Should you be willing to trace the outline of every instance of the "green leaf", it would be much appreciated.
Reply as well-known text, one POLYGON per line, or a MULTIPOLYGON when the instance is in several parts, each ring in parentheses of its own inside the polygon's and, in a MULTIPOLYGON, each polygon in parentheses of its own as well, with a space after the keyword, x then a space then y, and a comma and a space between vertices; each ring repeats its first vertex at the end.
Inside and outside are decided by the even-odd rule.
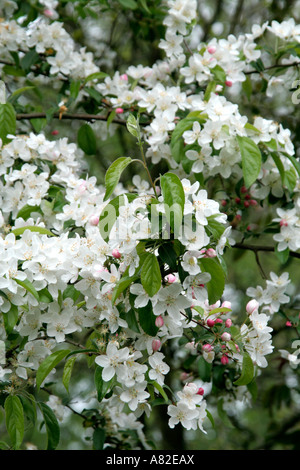
POLYGON ((15 450, 19 449, 22 443, 24 435, 24 416, 23 407, 21 401, 17 395, 11 395, 6 398, 4 405, 6 417, 6 427, 14 449, 15 450))
POLYGON ((247 385, 253 380, 254 374, 254 367, 253 362, 250 356, 247 352, 244 352, 243 357, 242 369, 241 376, 233 383, 238 386, 247 385))
POLYGON ((152 297, 157 293, 161 286, 162 279, 159 264, 157 258, 154 254, 148 253, 144 260, 141 271, 141 282, 145 290, 150 297, 152 297))
POLYGON ((16 217, 17 218, 22 218, 26 221, 30 216, 32 212, 37 212, 42 213, 42 212, 39 206, 35 206, 25 205, 19 211, 16 217))
POLYGON ((95 386, 96 388, 98 401, 101 402, 106 395, 108 393, 114 382, 114 376, 110 381, 106 382, 103 380, 102 375, 103 368, 99 366, 96 366, 95 370, 94 379, 95 386))
POLYGON ((25 93, 30 90, 34 88, 34 86, 26 86, 24 87, 23 87, 14 91, 9 97, 7 101, 10 103, 14 103, 19 97, 21 94, 25 93))
POLYGON ((31 282, 27 279, 23 280, 25 281, 17 280, 19 279, 14 278, 15 282, 24 288, 33 295, 36 299, 36 300, 40 301, 39 295, 38 293, 31 282))
POLYGON ((161 188, 164 201, 165 214, 167 218, 168 222, 173 230, 176 238, 180 234, 184 209, 185 201, 185 196, 181 181, 178 176, 173 173, 169 172, 164 174, 161 178, 161 188))
POLYGON ((138 317, 140 325, 144 332, 148 335, 152 337, 156 336, 158 331, 158 327, 156 327, 155 322, 156 316, 153 314, 152 305, 150 302, 144 307, 136 309, 138 313, 138 317))
MULTIPOLYGON (((138 279, 138 275, 131 276, 123 275, 119 281, 116 284, 113 290, 112 295, 112 304, 114 304, 117 299, 120 295, 125 290, 137 279, 138 279)), ((124 275, 126 273, 125 271, 124 275)))
POLYGON ((11 135, 15 135, 16 131, 16 116, 15 111, 13 107, 10 103, 3 103, 5 104, 0 104, 0 137, 2 140, 3 144, 6 144, 11 140, 6 136, 11 135))
POLYGON ((225 274, 223 269, 218 259, 216 258, 201 258, 199 262, 201 266, 203 272, 207 272, 211 275, 211 279, 205 286, 207 290, 208 294, 208 299, 210 304, 213 304, 218 301, 221 297, 223 293, 225 285, 225 274))
POLYGON ((295 157, 290 155, 286 153, 283 154, 290 160, 297 172, 300 177, 300 163, 295 157))
POLYGON ((4 325, 7 335, 11 334, 14 328, 18 321, 19 314, 18 307, 15 305, 11 304, 11 307, 9 311, 5 313, 3 313, 4 325))
POLYGON ((37 389, 39 389, 41 385, 52 369, 56 367, 56 365, 64 359, 70 352, 70 350, 59 350, 46 357, 46 358, 40 365, 37 371, 36 376, 36 385, 37 389))
POLYGON ((15 236, 19 236, 23 234, 26 230, 30 230, 32 232, 36 232, 38 233, 47 235, 52 237, 57 235, 54 234, 49 230, 43 227, 35 226, 24 226, 12 230, 11 232, 15 234, 15 236))
POLYGON ((53 302, 53 298, 51 294, 50 293, 47 288, 45 288, 38 291, 39 299, 39 301, 43 303, 48 303, 53 302))
POLYGON ((224 70, 221 66, 217 65, 215 67, 211 69, 211 71, 213 74, 215 78, 215 81, 220 84, 224 84, 226 80, 226 74, 224 70))
POLYGON ((170 144, 171 148, 172 155, 174 159, 179 164, 184 155, 184 142, 182 136, 185 131, 190 130, 193 126, 193 122, 197 121, 202 124, 205 122, 205 117, 201 117, 199 112, 195 115, 191 115, 192 113, 183 119, 178 122, 175 128, 172 133, 171 142, 170 144))
POLYGON ((122 194, 118 196, 113 199, 105 206, 100 215, 99 220, 99 230, 103 240, 108 241, 110 232, 116 220, 119 215, 119 208, 125 204, 125 196, 130 204, 138 195, 133 193, 127 193, 124 195, 122 194))
POLYGON ((123 7, 128 8, 133 10, 137 9, 138 5, 136 1, 134 0, 118 0, 118 1, 123 7))
POLYGON ((150 383, 155 387, 160 394, 161 394, 167 404, 169 401, 169 399, 167 395, 163 389, 162 386, 161 386, 155 381, 151 381, 150 383))
POLYGON ((40 402, 38 405, 42 413, 44 420, 46 428, 47 434, 47 450, 54 450, 56 449, 60 439, 60 429, 59 424, 56 417, 54 413, 50 407, 44 403, 40 402))
POLYGON ((285 173, 284 166, 280 158, 277 153, 273 152, 272 151, 271 155, 277 167, 281 177, 282 182, 284 185, 285 177, 285 173))
POLYGON ((128 328, 137 333, 140 333, 140 331, 136 316, 135 311, 132 309, 128 310, 130 311, 125 312, 124 317, 124 318, 128 325, 128 328))
POLYGON ((105 195, 103 200, 106 201, 111 195, 119 182, 122 173, 129 164, 131 163, 132 159, 129 157, 120 157, 111 164, 106 173, 105 178, 105 186, 106 190, 105 195))
POLYGON ((128 118, 126 123, 128 131, 135 137, 139 139, 140 135, 139 123, 138 121, 133 114, 129 114, 128 118))
POLYGON ((88 155, 92 155, 96 154, 97 150, 97 143, 95 135, 93 130, 89 124, 83 124, 78 131, 77 137, 77 141, 80 148, 88 155))
POLYGON ((96 72, 87 76, 84 81, 84 85, 90 81, 95 80, 102 80, 104 78, 108 77, 108 74, 103 72, 96 72))
POLYGON ((290 192, 293 192, 295 188, 297 181, 297 175, 295 170, 292 166, 291 168, 285 171, 284 178, 284 184, 290 192))
POLYGON ((275 249, 275 253, 278 259, 281 264, 285 264, 288 261, 289 257, 289 250, 288 246, 285 250, 281 251, 278 251, 278 247, 276 245, 275 249))
POLYGON ((164 244, 159 247, 158 251, 159 257, 163 262, 164 263, 168 265, 171 270, 176 271, 177 269, 177 255, 171 243, 167 244, 164 244))
POLYGON ((68 393, 69 391, 69 383, 71 378, 72 372, 75 362, 77 358, 76 356, 72 356, 66 361, 63 372, 62 382, 67 391, 68 393))
POLYGON ((104 445, 105 441, 106 434, 105 429, 101 428, 97 428, 94 430, 93 437, 93 446, 94 450, 103 450, 104 445))
POLYGON ((242 159, 242 167, 245 185, 248 188, 255 182, 259 174, 261 167, 262 160, 261 157, 261 153, 258 147, 254 141, 247 137, 237 136, 237 139, 241 153, 242 159))

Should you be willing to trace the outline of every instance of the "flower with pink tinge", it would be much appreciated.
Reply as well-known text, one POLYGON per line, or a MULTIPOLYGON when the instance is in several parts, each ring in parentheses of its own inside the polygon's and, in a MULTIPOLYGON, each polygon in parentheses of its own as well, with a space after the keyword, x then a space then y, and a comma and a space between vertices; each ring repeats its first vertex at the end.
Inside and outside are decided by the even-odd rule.
POLYGON ((112 256, 117 259, 120 259, 121 257, 121 255, 118 249, 113 249, 112 252, 112 256))
POLYGON ((221 362, 223 365, 227 365, 229 361, 227 355, 223 355, 221 358, 221 362))
POLYGON ((221 306, 222 308, 226 308, 231 309, 232 307, 232 306, 231 302, 228 301, 224 301, 221 306))
POLYGON ((221 335, 222 342, 223 341, 230 341, 231 339, 231 335, 229 333, 225 332, 221 335))
POLYGON ((162 316, 160 314, 155 320, 155 325, 159 328, 160 328, 164 325, 164 321, 162 316))
POLYGON ((96 226, 99 224, 99 217, 95 215, 91 216, 89 221, 91 225, 96 226))
POLYGON ((211 344, 207 343, 208 344, 204 344, 202 347, 202 350, 208 352, 212 351, 213 347, 211 344))
POLYGON ((207 50, 210 54, 214 54, 216 51, 217 50, 215 46, 209 46, 207 49, 207 50))
POLYGON ((232 321, 229 317, 225 322, 225 326, 228 328, 230 328, 232 325, 232 321))
POLYGON ((253 299, 247 303, 246 308, 247 313, 250 315, 256 310, 257 310, 259 306, 259 302, 257 300, 253 299))
POLYGON ((128 75, 126 74, 122 74, 121 76, 120 74, 120 79, 126 81, 128 81, 128 75))
POLYGON ((152 348, 154 352, 158 351, 160 349, 161 345, 161 341, 158 339, 154 339, 152 342, 152 348))
POLYGON ((169 274, 167 277, 167 281, 170 283, 172 283, 176 281, 176 276, 172 274, 169 274))

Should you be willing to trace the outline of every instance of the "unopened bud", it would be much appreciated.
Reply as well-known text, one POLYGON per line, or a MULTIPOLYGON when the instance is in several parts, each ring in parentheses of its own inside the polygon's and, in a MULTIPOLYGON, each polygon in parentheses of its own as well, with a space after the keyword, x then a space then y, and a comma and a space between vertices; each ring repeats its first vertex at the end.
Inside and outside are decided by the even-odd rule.
POLYGON ((91 225, 96 226, 99 224, 99 217, 95 215, 91 216, 89 221, 91 225))
POLYGON ((212 248, 208 248, 210 249, 207 249, 205 253, 206 257, 213 258, 217 256, 217 255, 216 251, 212 248))
POLYGON ((116 110, 116 114, 123 114, 124 113, 124 109, 120 107, 116 108, 115 112, 116 110))
POLYGON ((154 339, 152 342, 152 348, 154 352, 158 351, 160 349, 161 345, 161 341, 158 339, 154 339))
POLYGON ((232 321, 230 318, 225 321, 225 326, 228 328, 232 326, 232 321))
POLYGON ((210 352, 213 348, 213 346, 212 345, 207 343, 206 345, 205 343, 202 347, 202 350, 208 352, 210 352))
POLYGON ((223 365, 227 365, 229 361, 227 356, 225 355, 224 354, 221 358, 221 362, 223 365))
POLYGON ((122 74, 121 76, 120 74, 120 79, 126 81, 128 81, 128 77, 127 74, 122 74))
POLYGON ((231 80, 226 80, 225 85, 228 87, 232 87, 233 83, 231 80))
POLYGON ((207 50, 210 54, 214 54, 216 51, 216 47, 214 46, 209 46, 207 49, 207 50))
POLYGON ((246 306, 246 310, 249 315, 251 315, 254 311, 258 309, 259 305, 258 301, 254 299, 253 299, 249 301, 246 306))
POLYGON ((117 259, 120 259, 121 257, 121 255, 118 249, 113 249, 112 252, 112 256, 117 259))
POLYGON ((225 332, 221 335, 221 339, 224 341, 230 341, 231 339, 231 335, 229 333, 225 332))
POLYGON ((172 274, 169 274, 167 277, 168 282, 170 283, 174 283, 176 281, 176 277, 172 274))
POLYGON ((203 396, 204 394, 204 389, 201 387, 199 387, 197 393, 195 394, 203 396))
POLYGON ((155 319, 155 323, 156 327, 160 328, 164 325, 164 321, 162 316, 160 315, 155 319))
POLYGON ((215 321, 212 319, 208 318, 207 323, 206 321, 207 325, 207 326, 212 327, 215 325, 215 321))

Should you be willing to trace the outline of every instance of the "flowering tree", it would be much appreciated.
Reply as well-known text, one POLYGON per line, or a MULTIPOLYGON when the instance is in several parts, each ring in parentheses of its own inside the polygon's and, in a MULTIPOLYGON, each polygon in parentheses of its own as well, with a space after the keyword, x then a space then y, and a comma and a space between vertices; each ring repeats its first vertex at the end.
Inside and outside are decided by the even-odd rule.
POLYGON ((237 25, 233 22, 227 37, 211 33, 218 11, 200 29, 201 9, 196 0, 168 0, 68 1, 44 0, 26 2, 5 0, 1 2, 0 43, 1 85, 0 98, 0 314, 0 401, 7 431, 1 448, 25 448, 24 437, 42 423, 47 434, 47 449, 58 448, 64 411, 79 415, 93 449, 152 449, 144 426, 158 407, 165 411, 169 428, 206 433, 218 417, 230 424, 240 406, 249 410, 259 395, 257 384, 268 372, 273 357, 281 360, 280 372, 296 380, 299 361, 297 277, 290 279, 288 267, 300 254, 299 197, 300 165, 297 155, 295 126, 285 127, 282 106, 287 100, 294 111, 297 103, 300 27, 291 19, 250 24, 248 31, 234 36, 237 25), (112 46, 112 32, 117 23, 116 8, 119 15, 130 15, 132 24, 156 28, 156 59, 145 65, 115 66, 116 54, 112 46), (102 184, 89 174, 86 157, 92 158, 108 136, 117 136, 120 130, 130 149, 126 157, 114 147, 102 184), (249 283, 240 304, 236 305, 238 294, 227 282, 235 268, 233 252, 241 256, 251 251, 255 258, 255 275, 263 279, 257 286, 249 283), (82 407, 78 410, 70 397, 84 375, 86 381, 82 407), (110 42, 95 25, 103 13, 111 20, 110 42), (260 257, 264 251, 277 260, 276 269, 266 267, 260 257), (275 335, 281 323, 290 330, 277 347, 275 335), (87 45, 75 31, 76 18, 87 45), (269 109, 264 113, 263 103, 275 109, 273 119, 269 109))

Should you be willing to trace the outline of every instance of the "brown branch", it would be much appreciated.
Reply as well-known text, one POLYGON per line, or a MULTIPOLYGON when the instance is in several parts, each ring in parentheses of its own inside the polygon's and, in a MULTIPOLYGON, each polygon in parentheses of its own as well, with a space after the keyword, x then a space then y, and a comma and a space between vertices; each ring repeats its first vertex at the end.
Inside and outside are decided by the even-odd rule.
POLYGON ((245 75, 255 74, 260 74, 266 71, 271 70, 277 68, 286 68, 300 65, 300 61, 295 61, 295 62, 284 64, 274 64, 265 68, 264 70, 260 71, 256 70, 252 70, 244 72, 245 75))
MULTIPOLYGON (((107 121, 109 116, 103 115, 99 115, 80 113, 74 114, 68 113, 62 114, 58 113, 54 113, 52 117, 55 119, 63 120, 67 119, 72 120, 95 121, 107 121)), ((34 112, 32 113, 20 113, 16 115, 16 120, 25 120, 36 119, 47 118, 46 113, 42 112, 34 112)), ((111 121, 114 123, 126 126, 126 121, 116 118, 111 121)), ((140 123, 141 126, 145 126, 149 123, 140 123)))
MULTIPOLYGON (((275 247, 271 246, 253 245, 241 243, 235 243, 237 244, 231 246, 234 248, 237 248, 245 250, 249 250, 254 252, 256 253, 260 251, 271 252, 275 252, 275 247)), ((292 257, 300 259, 300 253, 292 251, 290 251, 289 254, 292 257)))

